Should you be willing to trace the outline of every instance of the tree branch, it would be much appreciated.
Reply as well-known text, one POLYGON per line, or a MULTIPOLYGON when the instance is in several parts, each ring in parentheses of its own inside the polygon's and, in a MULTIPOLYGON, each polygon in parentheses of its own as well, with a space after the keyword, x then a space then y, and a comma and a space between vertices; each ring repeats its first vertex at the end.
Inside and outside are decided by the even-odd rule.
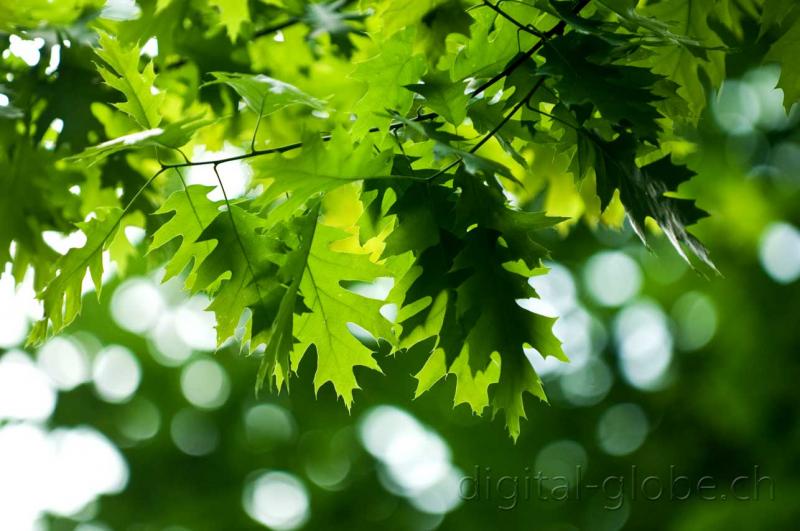
MULTIPOLYGON (((530 48, 506 66, 503 70, 469 93, 469 98, 475 98, 492 86, 512 73, 528 59, 537 53, 551 38, 563 34, 567 26, 566 20, 561 20, 558 24, 540 36, 540 40, 530 48)), ((284 153, 298 149, 304 145, 301 141, 290 144, 268 149, 259 150, 251 149, 249 153, 219 159, 204 161, 188 161, 181 163, 162 165, 162 169, 176 168, 207 165, 216 165, 262 156, 284 153)), ((478 148, 491 138, 510 118, 518 109, 519 104, 510 115, 504 118, 502 122, 485 138, 475 147, 478 148)), ((591 0, 579 0, 571 12, 576 15, 589 4, 591 0)), ((423 121, 438 118, 438 113, 431 112, 415 117, 413 121, 423 121)), ((402 123, 397 122, 389 125, 389 130, 394 131, 402 127, 402 123)), ((503 13, 506 18, 512 18, 487 0, 485 4, 503 13)), ((326 142, 330 140, 330 134, 323 134, 322 141, 326 142)), ((369 133, 380 132, 380 128, 374 127, 368 130, 369 133)), ((534 91, 540 87, 544 78, 532 90, 534 91)), ((450 165, 441 172, 447 171, 454 165, 450 165)), ((531 94, 521 101, 525 102, 530 98, 531 94)), ((523 27, 519 22, 515 21, 516 25, 523 27)))
MULTIPOLYGON (((528 59, 537 53, 549 39, 562 34, 565 30, 567 25, 567 21, 561 20, 558 24, 543 34, 541 36, 539 41, 509 64, 505 69, 493 77, 470 93, 470 97, 476 97, 501 80, 512 73, 528 59)), ((580 0, 573 10, 573 14, 577 14, 589 4, 590 0, 580 0)))

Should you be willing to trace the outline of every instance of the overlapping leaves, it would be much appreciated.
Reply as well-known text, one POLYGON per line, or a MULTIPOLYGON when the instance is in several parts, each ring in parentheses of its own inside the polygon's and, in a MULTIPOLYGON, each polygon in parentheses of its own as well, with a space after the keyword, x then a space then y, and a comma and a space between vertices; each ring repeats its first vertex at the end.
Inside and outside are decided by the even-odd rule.
MULTIPOLYGON (((541 234, 562 220, 534 210, 539 201, 538 148, 546 144, 566 160, 576 179, 593 179, 602 210, 618 197, 635 231, 646 241, 646 218, 652 219, 686 259, 713 265, 705 248, 687 229, 705 215, 679 188, 694 175, 670 151, 672 136, 695 122, 722 80, 732 49, 750 41, 763 61, 780 63, 787 108, 799 96, 795 77, 798 7, 788 0, 748 0, 636 2, 632 0, 498 2, 378 0, 358 3, 285 1, 261 3, 221 0, 205 3, 158 2, 141 21, 98 21, 96 78, 68 113, 64 106, 17 99, 26 76, 10 71, 1 90, 11 96, 0 117, 2 183, 6 191, 0 235, 0 262, 12 261, 18 277, 32 263, 45 313, 30 337, 36 342, 68 325, 78 314, 86 275, 101 290, 104 252, 127 245, 121 230, 134 214, 148 213, 152 257, 165 257, 166 279, 182 275, 188 292, 209 294, 220 346, 233 338, 261 359, 259 384, 284 389, 303 360, 316 357, 315 389, 329 383, 349 408, 358 388, 357 367, 381 371, 381 354, 424 353, 416 375, 418 396, 445 378, 456 379, 454 403, 502 414, 512 438, 519 435, 526 393, 545 398, 528 356, 566 357, 552 331, 553 319, 524 309, 519 301, 536 296, 527 279, 544 272, 541 234), (87 242, 59 257, 43 243, 42 230, 72 231, 82 230, 87 242), (218 166, 235 160, 249 165, 253 175, 242 194, 230 195, 218 166), (183 155, 199 147, 212 151, 233 145, 246 150, 201 163, 183 155), (61 137, 49 129, 51 121, 90 112, 84 130, 68 122, 61 137), (218 180, 214 186, 187 185, 185 177, 201 164, 218 180), (154 37, 164 45, 164 54, 148 59, 140 46, 154 37), (371 285, 390 278, 393 286, 388 296, 369 295, 371 285), (46 143, 76 151, 95 144, 58 162, 46 143), (255 151, 257 131, 271 143, 255 151), (302 66, 287 66, 295 56, 304 58, 302 66), (200 89, 219 84, 233 90, 200 89), (306 117, 321 121, 307 128, 306 117)), ((0 28, 74 22, 97 2, 71 2, 47 15, 38 2, 30 15, 0 15, 0 28)), ((66 69, 48 80, 47 100, 71 80, 66 69)), ((74 45, 87 52, 86 39, 75 34, 74 45)))

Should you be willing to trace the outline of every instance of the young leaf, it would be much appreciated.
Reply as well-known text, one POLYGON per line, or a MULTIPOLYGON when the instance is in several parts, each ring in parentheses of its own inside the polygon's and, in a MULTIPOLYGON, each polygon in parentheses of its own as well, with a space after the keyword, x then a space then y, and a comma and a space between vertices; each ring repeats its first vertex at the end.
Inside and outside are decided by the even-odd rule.
MULTIPOLYGON (((170 219, 159 227, 154 234, 147 253, 151 253, 176 239, 180 239, 180 245, 165 265, 164 282, 184 272, 191 263, 195 270, 214 249, 211 241, 198 241, 201 235, 210 224, 220 215, 220 204, 209 200, 207 196, 214 188, 209 186, 193 185, 172 194, 154 214, 159 215, 174 213, 170 219)), ((191 274, 187 281, 188 287, 194 283, 191 274)))
POLYGON ((164 98, 163 94, 154 93, 156 76, 152 62, 148 62, 143 70, 139 71, 139 63, 141 52, 137 46, 125 47, 117 39, 106 33, 100 33, 99 41, 100 47, 96 51, 97 55, 107 64, 110 69, 98 64, 97 69, 107 84, 121 92, 125 97, 127 101, 113 104, 120 110, 126 113, 144 129, 152 129, 157 127, 161 120, 160 107, 164 98))
POLYGON ((209 4, 219 10, 221 23, 225 26, 228 35, 231 41, 235 42, 239 34, 242 24, 250 20, 248 0, 209 0, 209 4))
POLYGON ((79 223, 78 227, 83 231, 86 237, 86 243, 80 248, 71 249, 56 262, 57 274, 37 296, 44 304, 44 317, 33 328, 28 339, 28 344, 38 345, 46 339, 48 332, 48 322, 52 328, 52 333, 58 333, 75 319, 81 311, 82 287, 84 278, 88 270, 99 297, 102 285, 103 264, 102 259, 103 250, 108 247, 118 228, 124 212, 116 207, 108 209, 98 209, 96 217, 86 222, 79 223))
POLYGON ((235 90, 252 111, 263 117, 271 114, 290 105, 303 105, 319 110, 325 107, 324 102, 305 93, 292 85, 265 75, 250 75, 237 73, 214 72, 210 73, 215 79, 207 84, 226 84, 235 90))
POLYGON ((69 164, 83 164, 87 166, 92 166, 117 153, 122 151, 140 149, 148 147, 158 147, 171 149, 178 148, 186 144, 198 130, 213 122, 199 117, 191 117, 164 126, 133 133, 109 140, 97 145, 86 148, 85 150, 64 159, 69 164))
POLYGON ((417 82, 426 70, 425 57, 413 53, 413 45, 416 32, 414 27, 409 27, 397 33, 383 43, 378 54, 366 61, 359 63, 351 77, 366 84, 366 91, 354 108, 359 118, 354 127, 356 135, 364 135, 376 122, 376 115, 386 109, 392 109, 403 115, 409 111, 414 95, 403 86, 417 82))
POLYGON ((296 367, 313 344, 317 357, 317 371, 313 379, 316 390, 329 381, 349 409, 352 403, 354 390, 359 388, 354 373, 355 367, 362 366, 376 370, 380 370, 371 350, 355 337, 347 325, 353 323, 364 329, 376 339, 392 339, 391 325, 380 313, 383 302, 358 295, 342 287, 342 281, 373 282, 377 277, 388 276, 385 268, 370 261, 368 255, 332 251, 331 244, 346 237, 348 233, 317 223, 300 282, 300 290, 305 305, 309 311, 295 317, 294 332, 298 342, 292 354, 292 365, 296 367))
POLYGON ((308 139, 299 154, 291 157, 278 156, 253 163, 259 181, 268 185, 265 191, 257 201, 257 205, 270 208, 268 217, 271 223, 276 223, 287 219, 293 215, 314 196, 331 191, 345 184, 359 180, 390 177, 391 151, 384 151, 376 154, 371 144, 366 140, 355 145, 349 135, 343 129, 336 129, 327 143, 318 138, 308 139))
POLYGON ((425 105, 437 113, 450 123, 454 125, 460 125, 466 116, 467 108, 470 99, 465 90, 465 84, 459 81, 453 83, 445 72, 423 78, 423 83, 405 86, 410 90, 422 96, 425 100, 425 105))

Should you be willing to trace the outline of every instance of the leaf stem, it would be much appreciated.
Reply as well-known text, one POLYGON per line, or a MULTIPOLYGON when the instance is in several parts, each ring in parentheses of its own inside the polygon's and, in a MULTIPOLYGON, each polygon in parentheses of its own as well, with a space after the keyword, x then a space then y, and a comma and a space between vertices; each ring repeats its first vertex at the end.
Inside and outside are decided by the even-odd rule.
POLYGON ((500 0, 497 4, 493 4, 488 0, 483 0, 483 5, 488 7, 513 24, 522 31, 524 31, 540 38, 543 38, 543 34, 530 25, 524 25, 510 15, 499 7, 500 0))
POLYGON ((496 126, 488 133, 475 145, 469 150, 470 153, 474 153, 481 147, 498 133, 510 120, 530 99, 545 81, 545 77, 541 77, 528 92, 496 126))
MULTIPOLYGON (((568 22, 561 20, 558 24, 540 36, 540 40, 525 52, 520 55, 498 74, 494 76, 470 93, 470 97, 474 98, 484 92, 489 88, 513 72, 527 60, 537 53, 544 45, 551 38, 562 34, 566 28, 568 22)), ((572 12, 576 15, 589 4, 590 0, 580 0, 576 5, 572 12)))
POLYGON ((213 169, 223 195, 224 200, 234 234, 241 250, 254 284, 259 300, 263 305, 263 299, 253 265, 247 252, 239 231, 237 227, 229 199, 220 175, 218 171, 218 165, 214 164, 213 169))
MULTIPOLYGON (((563 34, 567 26, 567 22, 562 20, 544 34, 539 34, 540 40, 525 52, 519 55, 500 72, 469 93, 470 98, 475 98, 492 86, 512 73, 528 59, 537 53, 552 37, 563 34)), ((303 147, 303 142, 297 142, 273 148, 258 150, 254 148, 254 142, 251 142, 251 149, 248 153, 217 159, 205 161, 186 161, 179 163, 161 165, 162 171, 167 169, 207 165, 213 165, 216 173, 216 167, 221 164, 262 156, 286 153, 303 147)), ((503 119, 497 126, 472 149, 478 149, 497 133, 521 106, 517 104, 510 114, 503 119)), ((432 112, 416 116, 412 121, 423 121, 435 119, 439 116, 436 112, 432 112)), ((589 4, 591 0, 579 0, 571 12, 576 15, 589 4)), ((525 103, 542 84, 544 77, 534 86, 532 92, 521 101, 525 103)), ((502 13, 505 18, 512 19, 508 14, 499 9, 496 5, 484 0, 485 4, 502 13)), ((459 163, 461 158, 435 174, 437 176, 447 171, 459 163)), ((389 131, 394 131, 404 126, 400 121, 389 125, 389 131)), ((379 126, 368 129, 368 133, 381 132, 379 126)), ((331 134, 325 134, 321 137, 324 143, 331 139, 331 134)), ((525 28, 518 21, 514 20, 517 25, 525 28)))

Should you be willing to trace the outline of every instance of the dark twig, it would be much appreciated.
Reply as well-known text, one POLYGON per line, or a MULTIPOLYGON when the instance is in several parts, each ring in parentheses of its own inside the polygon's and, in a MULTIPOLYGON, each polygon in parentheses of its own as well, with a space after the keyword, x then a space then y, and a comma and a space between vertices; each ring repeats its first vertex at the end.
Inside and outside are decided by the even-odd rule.
POLYGON ((484 0, 482 4, 488 7, 513 24, 522 31, 524 31, 540 38, 543 38, 543 34, 530 25, 524 25, 510 15, 499 7, 499 0, 497 4, 493 4, 488 0, 484 0))
MULTIPOLYGON (((158 176, 170 169, 176 169, 186 190, 186 184, 178 169, 182 168, 207 165, 212 165, 223 194, 234 231, 247 261, 250 272, 255 280, 254 271, 236 227, 229 200, 218 171, 218 166, 225 163, 261 156, 284 153, 301 148, 304 143, 298 142, 273 148, 258 150, 254 149, 254 142, 251 142, 251 151, 244 154, 206 161, 191 161, 179 150, 184 162, 169 164, 159 163, 160 167, 135 193, 125 206, 120 217, 102 241, 102 246, 120 224, 122 219, 141 195, 155 180, 158 176)), ((504 70, 474 90, 469 94, 470 98, 475 98, 487 89, 513 72, 540 49, 550 38, 563 33, 567 25, 566 21, 562 20, 550 30, 541 35, 537 43, 507 66, 504 70)), ((474 146, 470 149, 470 153, 474 153, 498 132, 531 97, 536 90, 543 85, 544 78, 541 78, 521 101, 502 119, 500 123, 474 146)), ((459 158, 432 176, 424 179, 430 180, 448 171, 460 163, 463 159, 459 158)), ((425 121, 437 118, 438 114, 433 112, 416 116, 412 121, 425 121)), ((577 15, 591 0, 579 0, 572 12, 577 15)), ((404 123, 396 122, 389 125, 389 131, 394 132, 403 127, 404 123)), ((280 25, 284 28, 299 21, 287 21, 280 25)), ((328 142, 331 138, 331 134, 324 134, 321 139, 328 142)), ((371 133, 382 131, 377 126, 367 130, 371 133)), ((258 291, 258 282, 255 287, 258 291)))
POLYGON ((299 17, 290 17, 285 21, 281 23, 261 29, 253 34, 253 39, 269 35, 275 33, 292 26, 302 21, 299 17))
POLYGON ((474 153, 487 142, 496 135, 521 108, 527 104, 530 99, 545 81, 545 77, 540 77, 539 79, 523 98, 512 109, 500 122, 475 145, 470 149, 470 153, 474 153))
MULTIPOLYGON (((563 34, 567 26, 566 20, 562 20, 547 32, 540 35, 539 41, 509 64, 500 72, 469 93, 470 98, 475 98, 492 86, 512 73, 528 59, 537 53, 552 37, 563 34)), ((186 161, 179 163, 161 165, 162 171, 167 169, 206 165, 212 165, 216 166, 229 162, 243 160, 255 157, 289 152, 303 147, 303 142, 296 142, 291 144, 268 149, 256 150, 251 144, 251 151, 247 153, 208 161, 186 161)), ((520 106, 530 98, 532 93, 521 101, 503 121, 476 145, 471 149, 476 150, 496 134, 510 119, 520 106)), ((438 118, 438 113, 428 113, 414 117, 413 121, 423 121, 438 118)), ((573 9, 573 13, 578 14, 591 0, 579 0, 573 9)), ((389 125, 389 131, 394 131, 404 126, 402 122, 397 122, 389 125)), ((456 162, 439 171, 437 175, 447 171, 460 161, 456 162)), ((535 91, 543 84, 543 77, 531 91, 535 91)), ((331 134, 326 134, 321 137, 324 142, 330 140, 331 134)), ((486 5, 501 11, 497 6, 486 1, 486 5)), ((373 127, 368 132, 380 132, 381 128, 373 127)), ((510 18, 506 13, 505 17, 510 18)))
MULTIPOLYGON (((261 29, 253 34, 253 38, 257 38, 269 35, 275 33, 299 23, 305 22, 305 18, 298 16, 290 16, 288 19, 280 23, 261 29)), ((336 0, 329 5, 337 10, 346 7, 356 1, 354 0, 336 0)))
MULTIPOLYGON (((517 68, 534 55, 546 44, 548 40, 563 33, 567 25, 566 21, 562 20, 542 35, 539 41, 509 64, 503 71, 494 76, 470 93, 470 97, 476 97, 482 93, 502 79, 514 72, 517 68)), ((579 0, 572 12, 576 14, 589 4, 590 0, 579 0)))

